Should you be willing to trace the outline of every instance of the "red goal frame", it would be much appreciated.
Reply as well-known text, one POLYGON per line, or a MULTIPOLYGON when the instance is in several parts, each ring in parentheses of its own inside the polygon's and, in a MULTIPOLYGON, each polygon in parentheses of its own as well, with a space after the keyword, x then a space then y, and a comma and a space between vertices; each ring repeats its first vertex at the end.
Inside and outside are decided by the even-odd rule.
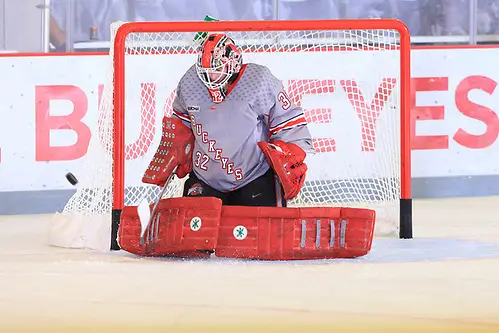
POLYGON ((114 105, 113 152, 113 185, 111 249, 115 250, 119 249, 116 238, 122 209, 124 208, 125 180, 124 168, 125 162, 125 134, 125 44, 127 36, 132 33, 190 32, 243 31, 338 30, 397 30, 400 37, 399 49, 400 55, 400 99, 401 125, 400 133, 401 175, 399 238, 412 238, 412 198, 411 191, 410 102, 410 35, 407 26, 399 20, 391 19, 374 19, 372 20, 316 20, 312 21, 302 20, 246 21, 206 22, 135 22, 122 24, 117 31, 114 42, 114 92, 113 101, 114 105))

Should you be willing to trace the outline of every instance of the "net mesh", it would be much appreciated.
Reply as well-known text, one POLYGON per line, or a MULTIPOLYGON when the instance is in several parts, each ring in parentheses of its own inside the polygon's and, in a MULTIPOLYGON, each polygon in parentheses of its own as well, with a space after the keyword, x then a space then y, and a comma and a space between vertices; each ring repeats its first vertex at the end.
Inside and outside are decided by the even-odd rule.
MULTIPOLYGON (((400 95, 399 91, 400 69, 400 57, 397 45, 399 37, 396 30, 346 30, 319 31, 270 31, 232 32, 228 33, 242 49, 244 62, 254 62, 269 67, 275 76, 281 79, 291 99, 303 108, 312 134, 316 154, 308 156, 306 162, 309 168, 304 186, 298 197, 289 202, 289 206, 343 206, 376 208, 378 216, 376 234, 395 233, 398 225, 398 204, 400 196, 400 95)), ((113 161, 111 153, 113 142, 113 92, 115 84, 125 84, 125 205, 138 205, 144 198, 151 202, 157 200, 160 188, 141 183, 141 178, 158 145, 161 133, 161 120, 164 115, 170 115, 176 85, 183 74, 195 62, 197 46, 194 33, 132 33, 126 38, 125 61, 125 83, 113 82, 113 50, 111 46, 108 76, 103 88, 98 117, 93 125, 93 134, 79 179, 79 188, 64 208, 63 214, 87 216, 110 215, 112 206, 113 161)), ((181 196, 183 180, 175 179, 170 185, 165 197, 181 196)), ((119 24, 115 24, 111 30, 115 32, 119 24)))

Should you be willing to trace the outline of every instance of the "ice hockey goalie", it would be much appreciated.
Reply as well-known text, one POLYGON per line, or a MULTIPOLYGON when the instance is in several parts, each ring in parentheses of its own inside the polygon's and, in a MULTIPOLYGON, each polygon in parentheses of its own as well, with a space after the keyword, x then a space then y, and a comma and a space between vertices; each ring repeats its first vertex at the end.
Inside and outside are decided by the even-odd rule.
POLYGON ((161 199, 148 224, 144 243, 139 242, 141 227, 136 207, 124 207, 119 232, 119 242, 122 249, 142 255, 205 256, 214 251, 217 256, 276 260, 354 257, 364 255, 370 250, 375 218, 374 211, 362 209, 332 208, 287 208, 287 201, 299 195, 306 178, 307 166, 305 162, 307 154, 313 154, 312 140, 303 111, 289 99, 281 82, 267 67, 252 63, 243 63, 241 51, 227 35, 219 33, 209 35, 200 47, 197 61, 181 78, 177 86, 172 116, 164 118, 162 141, 143 178, 145 183, 163 186, 174 172, 179 178, 186 177, 182 198, 161 199))

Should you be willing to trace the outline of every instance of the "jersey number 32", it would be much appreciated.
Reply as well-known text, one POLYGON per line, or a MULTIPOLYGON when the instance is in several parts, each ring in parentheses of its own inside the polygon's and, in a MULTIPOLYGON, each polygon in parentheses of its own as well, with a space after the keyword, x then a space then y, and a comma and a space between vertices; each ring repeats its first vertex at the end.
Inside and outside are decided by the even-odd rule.
POLYGON ((205 154, 201 154, 201 152, 197 151, 196 152, 196 157, 195 162, 194 162, 196 167, 202 170, 207 171, 207 164, 209 161, 209 156, 208 156, 205 154))

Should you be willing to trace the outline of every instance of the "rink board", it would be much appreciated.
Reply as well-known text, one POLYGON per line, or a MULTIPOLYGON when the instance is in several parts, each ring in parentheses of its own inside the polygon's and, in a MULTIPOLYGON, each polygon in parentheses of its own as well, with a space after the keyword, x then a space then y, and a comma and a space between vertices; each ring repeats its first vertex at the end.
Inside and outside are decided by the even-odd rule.
MULTIPOLYGON (((81 121, 91 128, 95 128, 98 108, 106 78, 108 57, 102 54, 64 55, 40 55, 18 54, 0 57, 0 69, 6 79, 0 81, 0 109, 7 110, 0 124, 0 202, 0 214, 50 213, 61 209, 74 189, 63 176, 69 171, 78 176, 85 174, 84 167, 89 139, 98 134, 92 131, 90 137, 77 129, 78 121, 60 129, 56 119, 76 113, 84 115, 81 121), (26 200, 35 201, 34 208, 25 204, 26 200)), ((495 158, 499 151, 499 101, 497 97, 499 77, 499 47, 479 47, 467 48, 446 47, 428 49, 414 48, 411 53, 411 86, 415 90, 411 97, 411 110, 414 129, 411 134, 413 197, 437 197, 497 195, 499 184, 499 159, 495 158)), ((290 66, 287 62, 271 63, 271 56, 259 55, 257 61, 271 65, 286 87, 297 81, 331 78, 335 80, 334 92, 322 95, 317 91, 305 96, 311 108, 334 108, 334 121, 330 124, 310 124, 319 134, 335 139, 338 151, 331 154, 330 165, 336 165, 334 155, 338 155, 337 159, 352 156, 349 145, 356 144, 360 147, 359 119, 341 84, 342 80, 353 79, 367 82, 376 89, 383 79, 377 74, 373 77, 366 68, 355 69, 355 73, 343 73, 340 65, 337 73, 328 72, 309 58, 295 58, 291 63, 306 63, 300 70, 289 71, 290 66), (353 134, 358 140, 351 140, 353 134)), ((128 101, 130 113, 126 127, 128 145, 134 143, 141 132, 139 109, 141 85, 156 85, 156 118, 170 108, 177 79, 192 62, 187 58, 168 75, 156 69, 164 67, 162 57, 148 63, 147 69, 130 63, 142 75, 129 89, 136 92, 128 101)), ((130 162, 127 166, 127 184, 137 183, 149 159, 149 155, 139 163, 130 162)), ((368 158, 356 159, 356 168, 366 165, 366 175, 372 168, 368 158)), ((334 53, 332 64, 351 59, 349 54, 334 53)), ((362 89, 368 104, 374 89, 362 89)), ((330 168, 328 178, 338 177, 339 171, 330 168)), ((387 76, 394 75, 394 68, 389 66, 384 71, 387 76)), ((321 54, 295 55, 293 57, 323 57, 321 54)), ((368 67, 373 66, 373 61, 361 61, 368 67)), ((148 154, 153 154, 155 150, 150 147, 148 154)), ((362 53, 364 57, 370 58, 369 53, 362 53)), ((365 154, 376 156, 376 151, 365 154)), ((392 63, 385 60, 378 63, 392 63)))

